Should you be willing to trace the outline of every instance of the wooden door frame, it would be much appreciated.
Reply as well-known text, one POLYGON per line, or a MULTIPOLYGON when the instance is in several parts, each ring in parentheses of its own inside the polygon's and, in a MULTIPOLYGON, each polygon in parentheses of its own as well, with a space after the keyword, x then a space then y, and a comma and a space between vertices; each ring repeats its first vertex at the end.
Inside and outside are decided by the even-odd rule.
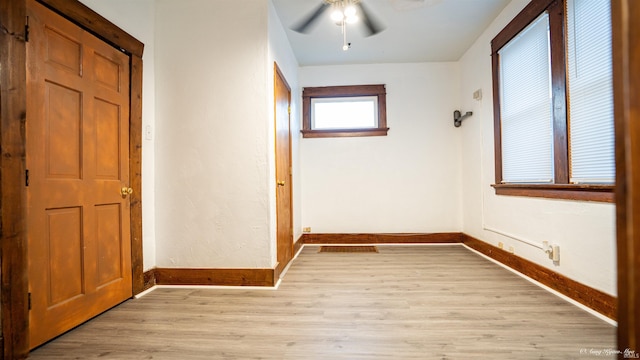
POLYGON ((616 146, 616 210, 618 282, 618 350, 622 352, 618 358, 623 358, 627 349, 633 351, 632 355, 640 354, 640 165, 640 128, 640 44, 640 25, 637 20, 640 16, 640 3, 636 0, 612 0, 614 95, 616 146))
MULTIPOLYGON (((0 0, 0 68, 6 69, 0 73, 0 210, 1 214, 0 231, 1 238, 0 249, 1 274, 0 301, 2 334, 0 344, 3 350, 0 354, 3 359, 17 359, 26 358, 29 352, 28 319, 28 270, 26 224, 25 220, 26 212, 25 168, 26 152, 25 122, 27 118, 26 109, 26 48, 25 44, 27 0, 0 0)), ((135 191, 131 196, 132 291, 135 295, 143 290, 142 218, 141 185, 142 125, 142 64, 143 44, 77 0, 36 0, 60 15, 127 54, 130 59, 130 141, 130 186, 135 191)))
MULTIPOLYGON (((288 91, 288 98, 289 108, 291 105, 291 88, 289 84, 277 63, 274 60, 274 126, 276 129, 276 133, 274 136, 274 147, 276 155, 275 163, 277 168, 277 146, 278 142, 277 133, 277 112, 276 86, 275 84, 276 78, 280 78, 288 91)), ((291 240, 290 251, 291 257, 284 263, 277 262, 276 268, 274 272, 274 283, 277 283, 281 273, 295 255, 294 253, 293 228, 291 228, 291 240)), ((290 205, 289 213, 291 226, 293 227, 293 189, 292 174, 289 174, 287 181, 289 181, 291 187, 289 203, 290 205)), ((291 116, 289 111, 289 134, 288 138, 289 146, 288 145, 289 151, 288 156, 289 166, 292 167, 292 144, 291 121, 291 116)), ((276 220, 276 261, 278 258, 279 247, 278 230, 278 225, 276 220)), ((276 201, 276 218, 277 216, 277 199, 276 201)), ((276 175, 276 181, 278 181, 277 174, 276 175)))

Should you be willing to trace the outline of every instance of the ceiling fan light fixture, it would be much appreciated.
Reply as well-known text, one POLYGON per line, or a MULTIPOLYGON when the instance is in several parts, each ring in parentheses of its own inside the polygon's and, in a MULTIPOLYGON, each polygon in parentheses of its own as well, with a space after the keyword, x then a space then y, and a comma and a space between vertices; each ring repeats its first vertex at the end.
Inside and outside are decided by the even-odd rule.
POLYGON ((347 6, 346 6, 344 10, 344 15, 347 19, 348 18, 355 16, 357 11, 355 6, 351 4, 347 6))
POLYGON ((336 22, 340 22, 344 19, 344 15, 342 11, 341 10, 337 8, 331 14, 331 19, 336 22))
MULTIPOLYGON (((347 25, 351 25, 358 22, 362 19, 366 33, 365 37, 374 35, 384 30, 384 26, 372 16, 368 9, 364 5, 361 0, 322 0, 320 4, 310 14, 297 24, 290 28, 299 33, 307 33, 311 25, 324 14, 330 10, 330 17, 336 25, 341 28, 343 40, 343 45, 342 50, 347 51, 350 47, 350 43, 347 42, 347 25)), ((441 0, 428 0, 431 1, 443 1, 441 0)), ((417 1, 428 1, 426 0, 414 0, 417 1)))

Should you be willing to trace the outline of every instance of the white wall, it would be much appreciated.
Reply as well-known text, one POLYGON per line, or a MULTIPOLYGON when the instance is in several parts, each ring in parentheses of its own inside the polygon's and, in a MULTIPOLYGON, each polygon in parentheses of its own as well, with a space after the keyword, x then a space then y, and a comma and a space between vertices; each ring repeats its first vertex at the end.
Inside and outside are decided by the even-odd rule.
POLYGON ((553 270, 582 283, 610 294, 616 295, 615 209, 613 204, 505 196, 497 196, 490 186, 494 182, 493 117, 490 46, 491 39, 530 1, 526 0, 513 0, 460 60, 461 82, 461 102, 465 111, 474 111, 473 117, 465 121, 461 128, 462 142, 462 180, 464 232, 496 246, 500 242, 504 243, 505 248, 514 247, 515 254, 553 270), (539 244, 544 240, 560 245, 560 262, 556 266, 541 250, 517 240, 512 237, 539 244), (479 101, 472 100, 472 93, 478 89, 482 89, 483 99, 479 101), (496 231, 512 236, 497 235, 496 231))
POLYGON ((152 132, 152 139, 143 138, 142 157, 142 169, 143 255, 143 265, 145 271, 156 266, 155 231, 155 186, 154 167, 155 157, 154 146, 155 110, 155 59, 154 54, 155 36, 154 32, 155 26, 155 0, 112 0, 108 1, 96 0, 82 0, 80 1, 107 19, 145 44, 143 56, 143 107, 142 111, 143 129, 150 127, 152 132))
POLYGON ((157 266, 162 267, 245 268, 266 268, 272 266, 271 225, 271 192, 269 134, 273 133, 268 111, 270 98, 266 83, 268 63, 268 2, 251 0, 156 0, 156 31, 156 232, 157 266))
POLYGON ((276 263, 275 168, 273 108, 273 63, 277 62, 292 89, 292 152, 294 183, 294 240, 301 236, 300 214, 299 121, 297 116, 301 94, 297 79, 298 64, 271 0, 215 3, 205 0, 184 2, 160 1, 148 0, 82 0, 86 5, 145 43, 143 85, 143 128, 151 126, 152 138, 143 140, 143 202, 144 270, 157 266, 182 267, 271 267, 276 263), (158 80, 158 134, 156 134, 156 70, 158 80), (160 221, 156 222, 156 197, 158 201, 160 221), (155 52, 156 33, 159 39, 160 51, 155 52), (155 178, 159 178, 159 192, 155 193, 155 178), (156 16, 159 24, 173 24, 155 28, 156 16), (160 154, 156 173, 155 155, 160 154), (161 236, 156 240, 156 225, 161 236), (159 67, 155 67, 155 59, 159 57, 159 67), (160 137, 154 150, 156 135, 160 137), (236 27, 240 20, 244 26, 236 27))
POLYGON ((460 161, 460 130, 453 127, 453 111, 459 108, 459 71, 456 63, 422 63, 418 64, 390 64, 304 67, 300 69, 300 82, 303 87, 364 84, 386 84, 387 96, 387 122, 390 129, 387 137, 323 138, 307 138, 301 140, 302 202, 302 226, 312 228, 313 233, 461 232, 460 161))

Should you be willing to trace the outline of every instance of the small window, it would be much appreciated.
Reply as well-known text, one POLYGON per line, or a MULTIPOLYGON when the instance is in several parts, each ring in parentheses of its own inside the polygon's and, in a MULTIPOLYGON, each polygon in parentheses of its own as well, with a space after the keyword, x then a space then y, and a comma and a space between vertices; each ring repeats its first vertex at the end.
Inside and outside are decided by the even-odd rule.
POLYGON ((384 85, 363 85, 361 86, 340 86, 303 88, 303 137, 307 138, 314 137, 376 136, 387 136, 386 117, 386 93, 384 85))
POLYGON ((367 97, 351 97, 329 98, 313 98, 311 101, 311 130, 331 130, 361 128, 377 128, 378 119, 377 116, 377 97, 373 96, 367 97))

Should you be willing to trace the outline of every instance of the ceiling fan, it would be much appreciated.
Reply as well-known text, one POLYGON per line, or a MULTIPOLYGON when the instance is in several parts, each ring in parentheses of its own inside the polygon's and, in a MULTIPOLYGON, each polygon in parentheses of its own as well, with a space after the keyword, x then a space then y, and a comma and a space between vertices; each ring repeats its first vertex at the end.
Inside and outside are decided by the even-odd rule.
POLYGON ((331 15, 331 19, 335 21, 337 25, 342 26, 344 30, 346 24, 350 24, 362 21, 365 27, 366 36, 374 35, 384 30, 383 24, 373 16, 370 11, 366 8, 361 0, 323 0, 318 6, 306 16, 292 27, 294 31, 305 34, 311 31, 312 26, 327 10, 332 9, 331 15))
MULTIPOLYGON (((364 25, 365 37, 375 35, 386 28, 381 21, 376 18, 364 4, 362 0, 321 0, 321 3, 312 11, 301 20, 292 26, 291 29, 299 33, 306 34, 310 32, 313 26, 324 13, 331 9, 331 19, 341 28, 343 36, 343 45, 342 49, 346 51, 350 48, 351 44, 347 42, 346 33, 346 25, 356 23, 361 21, 364 25)), ((388 0, 395 9, 399 11, 410 10, 441 2, 443 0, 388 0)))

